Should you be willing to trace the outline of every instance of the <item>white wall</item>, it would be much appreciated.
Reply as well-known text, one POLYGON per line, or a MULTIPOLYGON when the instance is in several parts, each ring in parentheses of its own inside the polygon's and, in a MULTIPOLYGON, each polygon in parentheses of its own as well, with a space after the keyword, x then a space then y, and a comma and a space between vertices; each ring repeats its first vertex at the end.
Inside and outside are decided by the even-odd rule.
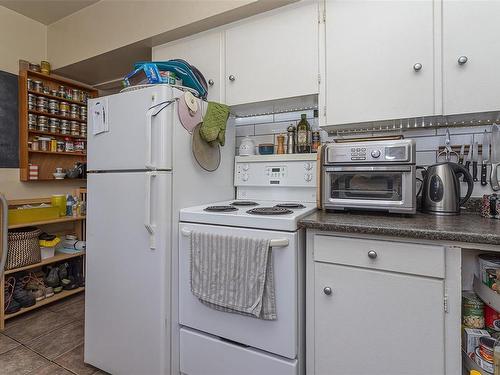
MULTIPOLYGON (((47 57, 46 51, 47 39, 46 26, 8 9, 4 7, 0 6, 0 70, 15 74, 19 74, 19 67, 18 60, 22 59, 34 62, 39 62, 47 57)), ((60 182, 21 182, 19 179, 19 169, 15 168, 0 168, 0 192, 4 193, 8 199, 14 199, 38 197, 46 197, 52 194, 72 192, 71 191, 80 184, 69 181, 60 182)))

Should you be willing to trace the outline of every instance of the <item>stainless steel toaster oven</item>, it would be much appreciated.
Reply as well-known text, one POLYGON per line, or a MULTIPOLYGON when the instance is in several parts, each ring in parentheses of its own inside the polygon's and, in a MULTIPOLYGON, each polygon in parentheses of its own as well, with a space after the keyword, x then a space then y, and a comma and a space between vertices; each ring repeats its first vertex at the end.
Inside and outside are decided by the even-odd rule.
POLYGON ((322 160, 322 208, 332 210, 364 210, 414 214, 416 210, 416 148, 414 140, 398 139, 347 143, 330 143, 324 146, 322 160))

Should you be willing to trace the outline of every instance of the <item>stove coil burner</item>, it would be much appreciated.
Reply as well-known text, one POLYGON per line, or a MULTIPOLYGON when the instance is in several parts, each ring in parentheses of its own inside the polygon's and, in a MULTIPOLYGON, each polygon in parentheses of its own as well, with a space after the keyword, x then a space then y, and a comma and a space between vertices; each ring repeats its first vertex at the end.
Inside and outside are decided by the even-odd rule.
POLYGON ((205 208, 204 211, 213 212, 230 212, 239 210, 236 207, 232 206, 209 206, 205 208))
POLYGON ((258 207, 247 211, 247 213, 257 215, 280 215, 289 214, 293 213, 293 211, 289 209, 280 207, 258 207))
POLYGON ((284 208, 295 209, 301 209, 305 208, 305 206, 299 203, 281 203, 274 206, 277 207, 284 208))
POLYGON ((258 203, 251 201, 235 201, 231 203, 231 206, 257 206, 258 204, 258 203))

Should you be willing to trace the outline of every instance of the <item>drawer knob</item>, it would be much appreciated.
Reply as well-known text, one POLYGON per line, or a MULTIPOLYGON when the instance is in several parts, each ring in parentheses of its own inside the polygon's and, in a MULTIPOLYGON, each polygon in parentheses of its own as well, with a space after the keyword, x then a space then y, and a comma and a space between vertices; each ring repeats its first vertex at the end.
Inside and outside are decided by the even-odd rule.
POLYGON ((330 295, 332 294, 332 290, 331 288, 327 286, 328 287, 324 287, 323 291, 325 295, 330 295))
POLYGON ((371 259, 376 259, 378 255, 376 251, 372 250, 371 249, 368 253, 368 257, 371 259))
POLYGON ((461 65, 465 65, 463 64, 467 63, 468 59, 467 56, 460 56, 458 59, 458 64, 461 65))
POLYGON ((235 81, 235 79, 236 79, 234 75, 229 75, 229 80, 231 81, 235 81))
POLYGON ((422 64, 420 63, 415 63, 413 67, 414 70, 416 71, 420 71, 422 68, 422 64))
POLYGON ((210 78, 208 82, 209 86, 213 86, 214 85, 214 81, 211 79, 210 78))

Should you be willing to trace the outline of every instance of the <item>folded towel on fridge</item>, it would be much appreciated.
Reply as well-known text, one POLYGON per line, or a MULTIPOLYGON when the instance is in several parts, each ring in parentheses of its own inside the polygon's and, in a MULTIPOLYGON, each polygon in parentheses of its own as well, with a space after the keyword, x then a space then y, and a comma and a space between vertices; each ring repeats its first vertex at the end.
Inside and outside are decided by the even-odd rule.
POLYGON ((231 236, 191 231, 191 291, 202 303, 216 310, 240 314, 265 320, 277 320, 273 267, 273 259, 270 246, 270 240, 245 237, 231 236))

